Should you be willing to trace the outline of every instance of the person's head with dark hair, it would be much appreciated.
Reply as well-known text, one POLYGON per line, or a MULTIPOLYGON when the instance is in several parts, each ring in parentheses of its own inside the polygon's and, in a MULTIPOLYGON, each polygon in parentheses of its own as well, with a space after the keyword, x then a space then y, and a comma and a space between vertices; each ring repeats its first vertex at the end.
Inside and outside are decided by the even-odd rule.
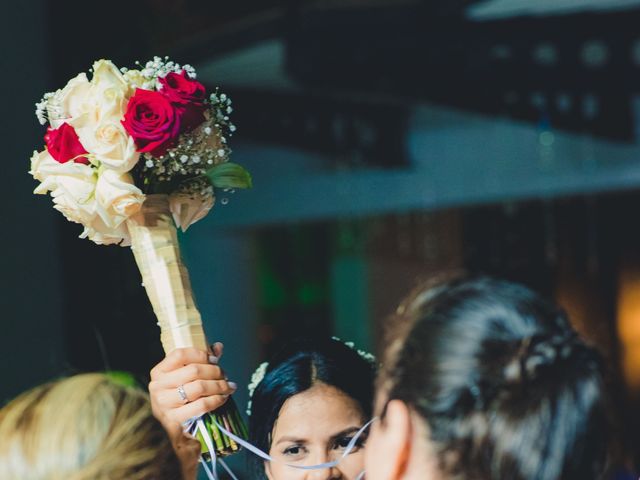
POLYGON ((379 379, 375 410, 381 419, 372 428, 366 454, 367 479, 372 480, 418 479, 539 480, 576 479, 597 479, 603 476, 608 454, 609 424, 602 375, 602 363, 598 354, 579 339, 562 311, 525 287, 488 278, 452 281, 436 288, 419 291, 399 308, 397 314, 405 324, 395 340, 390 343, 379 379))
POLYGON ((349 442, 370 417, 372 412, 375 364, 360 352, 335 339, 307 340, 292 342, 270 361, 262 379, 260 374, 254 380, 249 427, 250 442, 262 450, 268 452, 277 462, 265 462, 251 455, 253 478, 276 480, 329 478, 356 479, 364 467, 364 455, 361 448, 356 448, 335 467, 318 470, 302 470, 289 467, 284 464, 307 465, 316 465, 335 460, 342 455, 349 442))

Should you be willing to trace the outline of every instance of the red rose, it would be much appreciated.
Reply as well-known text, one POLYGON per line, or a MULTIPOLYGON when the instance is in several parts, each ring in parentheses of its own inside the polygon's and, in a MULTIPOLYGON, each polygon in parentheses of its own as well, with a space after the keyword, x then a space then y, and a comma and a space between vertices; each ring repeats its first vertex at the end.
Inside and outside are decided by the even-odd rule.
POLYGON ((205 100, 206 91, 204 85, 188 76, 184 70, 180 73, 170 73, 163 78, 160 78, 159 81, 162 86, 160 92, 162 93, 173 102, 179 104, 198 104, 203 105, 205 100))
POLYGON ((163 78, 158 79, 162 87, 159 91, 164 95, 180 110, 182 118, 182 124, 185 131, 190 130, 198 126, 204 121, 205 101, 206 91, 204 85, 188 76, 184 69, 180 74, 171 72, 163 78))
POLYGON ((180 133, 180 119, 181 113, 174 106, 165 95, 158 92, 141 89, 137 89, 135 93, 129 100, 124 118, 122 123, 127 132, 131 135, 136 144, 138 152, 149 152, 156 157, 165 153, 168 148, 174 145, 180 133))
POLYGON ((64 123, 56 129, 49 127, 44 137, 47 149, 49 153, 54 159, 60 163, 65 163, 73 159, 78 163, 89 164, 88 158, 80 155, 89 154, 82 145, 74 128, 66 123, 64 123))

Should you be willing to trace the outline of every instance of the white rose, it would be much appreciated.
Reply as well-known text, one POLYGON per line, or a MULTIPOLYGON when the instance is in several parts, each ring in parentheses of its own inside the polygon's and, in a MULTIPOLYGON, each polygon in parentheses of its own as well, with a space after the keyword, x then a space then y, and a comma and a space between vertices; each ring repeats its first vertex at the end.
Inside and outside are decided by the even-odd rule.
MULTIPOLYGON (((53 158, 46 149, 40 152, 34 150, 31 160, 31 168, 29 172, 36 180, 42 182, 49 176, 59 171, 59 166, 62 165, 53 158)), ((46 193, 48 190, 41 192, 33 192, 36 193, 46 193)), ((40 188, 39 186, 36 190, 40 188)))
POLYGON ((129 136, 120 122, 120 120, 113 117, 97 118, 91 114, 85 114, 69 123, 74 127, 82 144, 98 161, 112 169, 122 172, 128 172, 135 166, 139 159, 139 154, 136 150, 136 146, 133 138, 129 136))
POLYGON ((90 84, 85 73, 80 73, 68 82, 66 86, 62 89, 57 91, 49 102, 47 107, 49 120, 53 129, 58 128, 62 123, 80 115, 87 111, 87 103, 90 84))
POLYGON ((60 163, 54 160, 46 150, 32 154, 30 173, 42 183, 33 191, 37 194, 45 194, 50 191, 54 202, 54 208, 61 212, 70 221, 83 224, 85 228, 80 238, 88 238, 98 244, 118 244, 125 246, 130 244, 128 230, 124 221, 130 215, 138 211, 144 198, 141 191, 134 186, 130 175, 122 174, 106 169, 99 176, 96 170, 90 166, 73 162, 60 163), (109 222, 105 222, 104 218, 108 218, 109 222))
POLYGON ((133 94, 133 89, 122 74, 113 63, 107 60, 99 60, 93 64, 93 77, 91 81, 91 94, 97 102, 102 117, 112 116, 118 121, 123 117, 129 97, 133 94))
POLYGON ((193 194, 183 193, 172 193, 169 198, 169 204, 176 226, 184 232, 193 224, 205 217, 214 205, 214 195, 201 196, 193 194))
POLYGON ((51 192, 55 209, 59 210, 68 220, 86 225, 92 221, 96 214, 95 190, 97 177, 94 169, 88 165, 72 162, 60 163, 54 160, 46 150, 42 152, 34 152, 31 161, 31 174, 41 182, 33 192, 37 194, 44 194, 51 192))
POLYGON ((119 173, 113 170, 105 169, 100 172, 98 178, 95 193, 97 204, 97 211, 103 222, 107 227, 116 229, 122 225, 125 220, 139 211, 145 198, 145 196, 139 188, 134 185, 132 176, 127 173, 119 173))
POLYGON ((129 99, 133 89, 112 62, 101 60, 94 64, 94 75, 91 82, 84 113, 68 122, 75 130, 83 146, 101 163, 120 172, 126 172, 132 169, 138 161, 139 157, 134 141, 126 132, 121 123, 129 99))
POLYGON ((117 244, 121 246, 130 246, 130 239, 126 223, 122 223, 118 228, 112 228, 106 225, 102 220, 100 216, 96 216, 90 225, 86 226, 79 238, 87 238, 100 245, 104 245, 117 244))
POLYGON ((70 221, 86 225, 92 222, 96 215, 96 205, 93 196, 95 189, 94 176, 81 178, 74 176, 62 176, 57 179, 57 188, 51 191, 51 195, 53 199, 55 209, 59 211, 70 221))

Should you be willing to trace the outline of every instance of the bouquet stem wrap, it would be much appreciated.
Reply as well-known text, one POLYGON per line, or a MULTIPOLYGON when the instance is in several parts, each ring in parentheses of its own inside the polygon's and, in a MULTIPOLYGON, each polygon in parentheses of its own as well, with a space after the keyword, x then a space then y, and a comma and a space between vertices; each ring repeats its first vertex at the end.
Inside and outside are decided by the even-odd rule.
MULTIPOLYGON (((140 270, 145 288, 161 328, 161 341, 164 349, 167 354, 177 348, 194 347, 205 351, 209 351, 201 320, 201 316, 195 304, 187 269, 181 258, 177 236, 177 231, 169 207, 168 195, 147 195, 139 213, 126 220, 131 239, 131 247, 137 264, 140 270)), ((212 442, 202 438, 203 433, 198 429, 197 435, 201 443, 204 456, 225 456, 236 452, 241 448, 235 441, 220 432, 216 424, 223 425, 240 437, 246 438, 246 428, 231 397, 225 405, 216 411, 204 415, 202 419, 212 442), (208 445, 215 445, 215 452, 210 452, 208 445)))

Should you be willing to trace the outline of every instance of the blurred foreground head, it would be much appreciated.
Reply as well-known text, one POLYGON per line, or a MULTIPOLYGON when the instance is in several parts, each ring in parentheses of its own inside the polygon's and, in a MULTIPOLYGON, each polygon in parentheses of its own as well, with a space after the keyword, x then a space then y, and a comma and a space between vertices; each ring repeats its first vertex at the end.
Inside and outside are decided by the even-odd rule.
POLYGON ((367 479, 387 479, 401 478, 549 480, 581 478, 599 479, 605 471, 608 456, 609 428, 601 361, 597 352, 579 339, 562 311, 523 286, 488 278, 452 281, 437 287, 418 291, 398 308, 399 330, 387 348, 384 370, 380 376, 376 410, 381 419, 374 427, 367 448, 367 479))
POLYGON ((181 467, 167 433, 152 414, 148 399, 142 391, 116 383, 104 374, 82 374, 39 386, 21 395, 0 410, 0 472, 3 480, 107 480, 165 480, 182 479, 181 467))

